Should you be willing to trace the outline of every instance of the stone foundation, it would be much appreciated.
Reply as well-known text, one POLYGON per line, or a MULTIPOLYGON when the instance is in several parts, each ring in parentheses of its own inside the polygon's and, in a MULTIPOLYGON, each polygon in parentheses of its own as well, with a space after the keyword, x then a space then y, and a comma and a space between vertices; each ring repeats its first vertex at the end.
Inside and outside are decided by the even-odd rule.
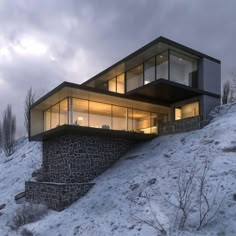
POLYGON ((68 135, 60 136, 43 142, 43 171, 46 182, 73 183, 81 183, 90 181, 105 171, 113 164, 129 149, 134 142, 126 139, 99 137, 86 136, 68 135))
POLYGON ((94 184, 92 183, 67 184, 49 183, 43 182, 39 182, 27 181, 25 184, 25 190, 26 194, 25 197, 26 201, 30 202, 39 203, 43 203, 49 207, 51 209, 58 211, 60 211, 64 209, 83 196, 92 188, 94 184))
POLYGON ((100 136, 96 137, 92 136, 66 135, 62 135, 43 141, 43 159, 42 168, 34 173, 34 175, 38 182, 29 181, 25 183, 26 201, 40 203, 44 203, 51 209, 59 211, 64 209, 85 194, 94 184, 89 182, 98 176, 114 164, 132 145, 134 141, 122 138, 106 137, 100 136))
POLYGON ((202 120, 201 116, 194 116, 196 117, 192 117, 174 121, 169 122, 161 123, 158 124, 158 134, 161 135, 172 134, 176 133, 185 132, 193 130, 199 129, 205 126, 208 122, 202 120))

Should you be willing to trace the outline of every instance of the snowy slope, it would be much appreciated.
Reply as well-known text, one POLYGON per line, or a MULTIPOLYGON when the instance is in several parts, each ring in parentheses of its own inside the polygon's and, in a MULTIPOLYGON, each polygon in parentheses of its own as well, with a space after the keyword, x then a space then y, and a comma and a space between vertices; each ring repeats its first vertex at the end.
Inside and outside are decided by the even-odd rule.
MULTIPOLYGON (((5 157, 4 153, 0 151, 0 204, 6 204, 6 207, 1 211, 3 214, 0 218, 0 235, 3 236, 8 231, 8 227, 6 225, 13 212, 16 205, 14 201, 14 196, 20 192, 24 191, 24 184, 26 180, 29 180, 33 171, 34 170, 40 167, 42 149, 41 148, 41 143, 30 142, 30 144, 26 138, 21 138, 16 142, 15 153, 9 157, 5 157)), ((9 235, 13 235, 12 231, 9 235)))
MULTIPOLYGON (((138 217, 144 220, 152 219, 148 202, 143 196, 149 194, 151 201, 151 205, 161 223, 168 229, 172 224, 174 211, 169 202, 175 202, 178 172, 182 168, 189 169, 193 166, 201 167, 207 157, 212 163, 209 176, 208 188, 215 187, 220 180, 219 199, 226 198, 217 218, 210 225, 198 232, 188 226, 188 230, 171 234, 185 236, 201 235, 214 236, 236 236, 236 201, 233 200, 233 196, 236 192, 236 151, 225 151, 229 148, 236 147, 236 104, 220 107, 211 123, 201 130, 181 134, 162 136, 136 147, 124 156, 117 164, 95 180, 96 184, 87 195, 62 212, 51 211, 40 221, 25 226, 37 235, 48 236, 70 236, 75 235, 96 236, 121 235, 129 236, 137 235, 142 236, 157 235, 156 230, 145 224, 139 223, 134 217, 138 217)), ((4 215, 0 216, 0 235, 4 235, 9 229, 4 225, 15 207, 12 198, 17 191, 21 191, 24 180, 28 179, 33 168, 39 167, 40 151, 40 144, 28 143, 24 140, 21 147, 14 155, 12 161, 4 163, 1 156, 0 171, 0 204, 5 201, 8 205, 4 211, 4 215)), ((8 235, 15 235, 11 231, 8 235)))

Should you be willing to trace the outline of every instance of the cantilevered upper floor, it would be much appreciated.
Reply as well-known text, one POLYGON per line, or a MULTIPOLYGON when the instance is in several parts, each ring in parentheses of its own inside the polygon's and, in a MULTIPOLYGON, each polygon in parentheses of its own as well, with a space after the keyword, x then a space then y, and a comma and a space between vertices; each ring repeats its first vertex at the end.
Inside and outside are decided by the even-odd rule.
POLYGON ((58 132, 81 132, 100 133, 108 135, 129 135, 136 138, 150 134, 157 134, 157 122, 163 122, 186 118, 194 116, 207 116, 211 109, 215 106, 220 104, 221 80, 221 72, 220 61, 216 59, 170 40, 163 37, 160 37, 121 60, 102 72, 80 85, 66 82, 63 83, 40 99, 33 104, 30 111, 30 140, 38 140, 46 138, 58 132))

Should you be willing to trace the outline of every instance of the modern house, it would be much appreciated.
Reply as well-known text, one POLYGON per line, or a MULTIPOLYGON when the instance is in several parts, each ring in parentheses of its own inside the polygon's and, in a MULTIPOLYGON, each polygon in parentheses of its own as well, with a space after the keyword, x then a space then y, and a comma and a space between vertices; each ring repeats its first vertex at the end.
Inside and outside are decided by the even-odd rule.
MULTIPOLYGON (((101 173, 112 164, 135 142, 152 138, 158 134, 178 132, 201 127, 201 121, 207 119, 211 110, 220 103, 221 85, 221 62, 216 59, 163 37, 160 37, 146 45, 80 85, 68 82, 64 82, 32 105, 30 112, 30 140, 37 141, 43 141, 43 182, 26 182, 27 199, 46 201, 51 208, 61 210, 87 191, 90 187, 90 181, 101 173), (45 200, 49 194, 45 187, 46 182, 51 182, 48 188, 52 190, 52 182, 60 183, 62 187, 66 184, 79 189, 72 192, 77 192, 73 198, 64 200, 58 199, 58 204, 50 200, 45 200), (46 196, 41 194, 47 192, 46 196)), ((53 192, 61 191, 57 184, 53 192)), ((72 195, 68 193, 63 195, 72 195)))

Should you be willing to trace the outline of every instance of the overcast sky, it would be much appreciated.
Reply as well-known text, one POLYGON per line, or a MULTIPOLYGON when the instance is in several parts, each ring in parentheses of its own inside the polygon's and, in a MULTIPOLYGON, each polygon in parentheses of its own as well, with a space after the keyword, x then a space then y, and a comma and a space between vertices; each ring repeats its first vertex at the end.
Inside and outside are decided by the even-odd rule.
POLYGON ((40 93, 45 93, 64 81, 79 83, 84 81, 161 35, 205 53, 222 61, 222 80, 232 79, 231 73, 236 71, 236 0, 123 0, 83 0, 0 0, 0 113, 8 103, 13 105, 13 110, 17 115, 18 133, 23 135, 23 106, 27 89, 31 86, 40 93))

